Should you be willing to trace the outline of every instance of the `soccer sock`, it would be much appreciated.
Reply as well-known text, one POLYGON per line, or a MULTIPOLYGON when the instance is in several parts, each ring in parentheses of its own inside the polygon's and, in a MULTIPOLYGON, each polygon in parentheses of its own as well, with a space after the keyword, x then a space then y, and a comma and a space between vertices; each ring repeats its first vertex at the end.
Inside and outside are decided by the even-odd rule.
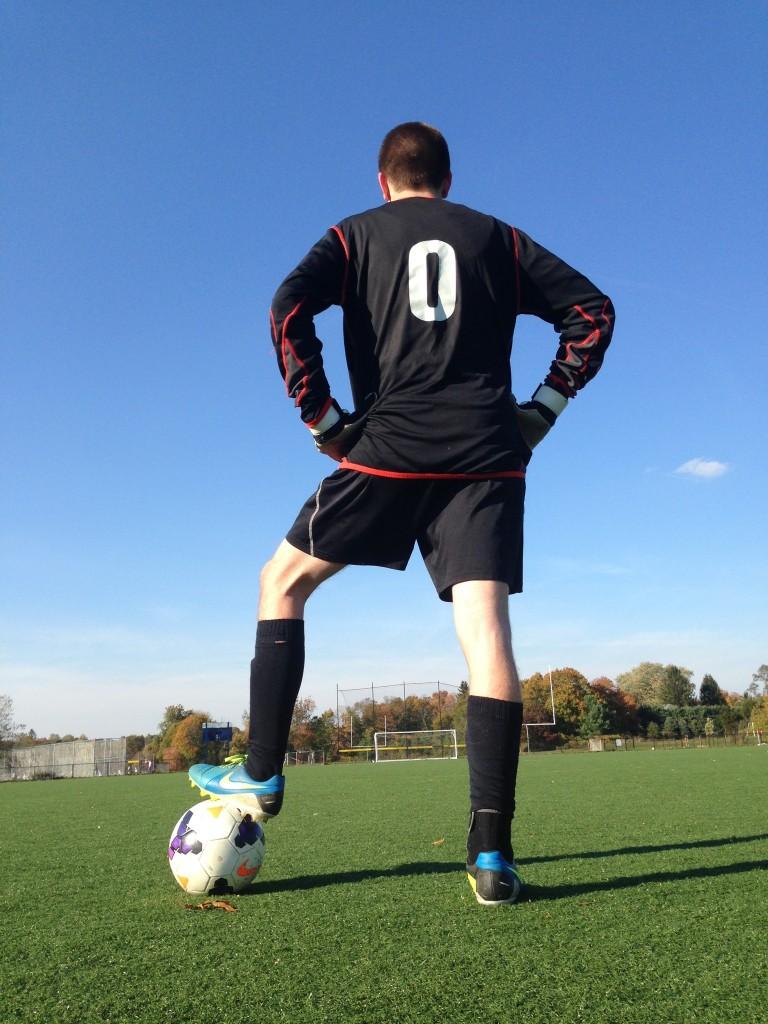
POLYGON ((500 849, 503 854, 511 859, 510 829, 515 807, 515 791, 523 713, 523 704, 486 697, 469 696, 467 712, 466 747, 469 765, 471 818, 468 846, 471 855, 482 849, 500 849))
POLYGON ((305 651, 304 636, 304 622, 300 619, 261 620, 257 626, 255 656, 251 663, 250 682, 250 713, 247 772, 254 779, 262 781, 281 774, 287 745, 293 711, 303 677, 305 651))
POLYGON ((492 810, 471 811, 467 842, 467 861, 471 864, 475 862, 480 852, 498 851, 510 863, 514 863, 514 855, 511 836, 511 817, 492 810))

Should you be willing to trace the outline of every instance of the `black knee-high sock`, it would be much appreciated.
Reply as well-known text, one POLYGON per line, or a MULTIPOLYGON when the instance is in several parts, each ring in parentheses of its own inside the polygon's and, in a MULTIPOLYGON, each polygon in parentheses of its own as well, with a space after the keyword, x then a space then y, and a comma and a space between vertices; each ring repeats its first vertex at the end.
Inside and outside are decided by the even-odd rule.
POLYGON ((246 769, 252 778, 262 781, 282 772, 293 710, 301 685, 304 667, 304 622, 300 619, 277 619, 260 621, 257 627, 255 656, 251 663, 250 686, 250 720, 248 750, 246 769))
POLYGON ((515 809, 515 791, 522 723, 522 703, 485 697, 469 696, 467 712, 466 747, 469 765, 471 810, 493 810, 512 817, 515 809))

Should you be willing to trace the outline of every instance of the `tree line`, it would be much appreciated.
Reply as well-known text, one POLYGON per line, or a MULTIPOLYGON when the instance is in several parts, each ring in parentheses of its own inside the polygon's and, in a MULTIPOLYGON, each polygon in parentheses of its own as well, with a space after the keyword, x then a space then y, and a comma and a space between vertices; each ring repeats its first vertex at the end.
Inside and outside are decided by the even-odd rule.
MULTIPOLYGON (((550 674, 535 673, 522 681, 525 723, 536 724, 539 745, 554 747, 598 735, 680 738, 706 736, 737 736, 751 728, 768 733, 768 664, 760 665, 743 694, 723 691, 710 673, 703 676, 697 692, 691 671, 681 666, 644 662, 612 679, 602 676, 590 681, 574 667, 557 668, 550 674)), ((463 681, 456 692, 443 690, 426 695, 398 697, 387 700, 362 700, 342 710, 338 720, 331 708, 320 712, 311 696, 297 700, 288 741, 290 751, 317 751, 331 761, 350 749, 372 746, 375 731, 406 731, 455 727, 460 744, 464 741, 469 686, 463 681)), ((217 762, 226 752, 221 744, 202 745, 202 725, 212 717, 206 712, 175 704, 166 707, 155 733, 127 736, 127 758, 166 763, 171 768, 184 768, 204 757, 217 762)), ((76 739, 73 735, 41 737, 14 722, 11 698, 0 694, 0 747, 76 739)), ((243 753, 247 750, 248 714, 244 713, 241 726, 235 728, 229 753, 243 753)))

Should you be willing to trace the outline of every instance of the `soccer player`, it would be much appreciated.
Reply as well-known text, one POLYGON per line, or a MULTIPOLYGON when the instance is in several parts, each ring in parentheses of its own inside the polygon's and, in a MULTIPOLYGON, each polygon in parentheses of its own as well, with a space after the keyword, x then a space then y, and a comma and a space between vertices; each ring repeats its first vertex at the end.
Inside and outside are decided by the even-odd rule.
POLYGON ((447 143, 438 130, 412 121, 391 129, 380 148, 378 180, 385 203, 333 225, 278 288, 269 317, 280 374, 319 452, 340 463, 308 500, 262 574, 255 656, 251 663, 249 753, 234 766, 193 765, 189 778, 206 794, 250 800, 260 819, 279 813, 285 780, 281 774, 292 715, 304 672, 304 604, 317 587, 349 564, 404 569, 416 542, 440 599, 453 603, 456 632, 468 664, 470 683, 466 734, 471 806, 466 873, 480 904, 514 903, 522 887, 510 840, 523 713, 520 685, 512 650, 507 596, 522 591, 523 517, 526 464, 565 406, 600 368, 614 325, 613 304, 591 282, 517 228, 447 199, 452 178, 447 143), (548 372, 530 401, 517 404, 512 393, 510 358, 514 325, 519 314, 532 314, 554 325, 560 339, 548 372), (348 414, 335 402, 326 376, 313 318, 335 303, 343 309, 345 349, 356 412, 348 414))

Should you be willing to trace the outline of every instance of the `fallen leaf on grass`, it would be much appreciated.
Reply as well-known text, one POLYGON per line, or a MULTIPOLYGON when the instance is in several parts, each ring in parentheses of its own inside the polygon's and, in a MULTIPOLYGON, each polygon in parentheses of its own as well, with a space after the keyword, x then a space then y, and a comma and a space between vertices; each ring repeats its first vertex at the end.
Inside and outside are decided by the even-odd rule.
POLYGON ((237 908, 227 901, 225 900, 207 900, 197 904, 184 904, 185 909, 198 909, 202 910, 221 909, 230 912, 236 912, 237 908))
POLYGON ((440 846, 444 844, 445 842, 445 838, 439 838, 432 842, 433 847, 434 846, 440 846))

